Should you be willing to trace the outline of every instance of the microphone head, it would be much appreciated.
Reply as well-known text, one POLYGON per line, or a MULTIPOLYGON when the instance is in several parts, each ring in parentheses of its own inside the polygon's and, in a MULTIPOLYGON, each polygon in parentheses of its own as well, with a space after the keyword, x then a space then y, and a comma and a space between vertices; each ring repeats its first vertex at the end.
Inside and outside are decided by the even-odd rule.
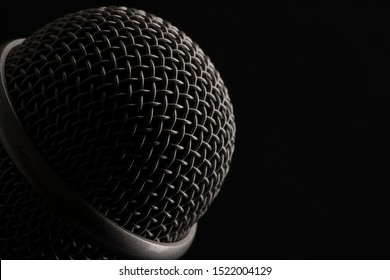
MULTIPOLYGON (((218 194, 228 172, 234 150, 235 128, 232 104, 223 81, 212 63, 196 43, 170 23, 144 11, 122 7, 102 7, 69 14, 45 26, 9 50, 3 67, 7 94, 15 114, 38 151, 70 191, 112 223, 124 230, 151 242, 165 244, 180 242, 186 238, 218 194)), ((97 239, 89 240, 89 234, 93 229, 86 230, 54 211, 50 199, 33 188, 14 162, 14 158, 0 145, 0 251, 5 258, 115 258, 121 253, 101 245, 97 239)))

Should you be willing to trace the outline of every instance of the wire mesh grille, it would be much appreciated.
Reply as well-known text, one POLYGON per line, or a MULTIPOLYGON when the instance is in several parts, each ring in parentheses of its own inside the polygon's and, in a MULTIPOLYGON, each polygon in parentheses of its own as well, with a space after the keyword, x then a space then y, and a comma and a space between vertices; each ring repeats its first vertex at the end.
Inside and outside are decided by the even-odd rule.
MULTIPOLYGON (((140 10, 120 7, 105 7, 77 12, 59 19, 37 31, 9 54, 5 67, 8 90, 18 116, 36 146, 65 182, 88 202, 106 216, 125 228, 146 238, 162 242, 172 242, 182 239, 191 227, 205 212, 218 193, 228 171, 234 147, 235 127, 232 107, 226 88, 217 70, 197 44, 171 24, 155 16, 140 10)), ((30 195, 32 200, 40 200, 18 173, 13 180, 24 181, 20 184, 26 193, 19 201, 23 204, 30 195)), ((1 179, 4 190, 10 184, 8 179, 1 179)), ((2 195, 6 200, 11 192, 3 191, 2 195)), ((9 176, 2 166, 2 177, 9 176)), ((3 154, 0 159, 9 160, 3 154)))

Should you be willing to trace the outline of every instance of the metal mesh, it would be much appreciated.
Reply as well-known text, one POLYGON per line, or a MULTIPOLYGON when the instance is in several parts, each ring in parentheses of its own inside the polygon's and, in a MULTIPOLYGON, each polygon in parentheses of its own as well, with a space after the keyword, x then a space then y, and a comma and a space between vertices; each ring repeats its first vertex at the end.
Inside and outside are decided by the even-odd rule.
MULTIPOLYGON (((194 223, 202 216, 218 193, 228 171, 234 147, 235 126, 231 103, 222 79, 207 56, 190 38, 166 21, 140 10, 114 7, 105 7, 82 11, 62 17, 38 31, 9 53, 5 67, 8 90, 18 116, 36 146, 65 182, 88 202, 106 216, 125 228, 143 237, 162 242, 172 242, 182 239, 194 223)), ((15 169, 13 177, 26 193, 25 197, 14 195, 21 205, 30 196, 40 200, 15 169)), ((11 183, 3 166, 0 170, 2 189, 11 183)), ((10 215, 19 215, 20 209, 7 210, 2 206, 1 211, 11 211, 10 215)), ((2 191, 2 195, 6 200, 12 192, 2 191)), ((39 220, 50 211, 45 206, 39 220)), ((9 161, 8 157, 2 154, 0 160, 9 161)), ((32 217, 38 215, 31 212, 32 217)))

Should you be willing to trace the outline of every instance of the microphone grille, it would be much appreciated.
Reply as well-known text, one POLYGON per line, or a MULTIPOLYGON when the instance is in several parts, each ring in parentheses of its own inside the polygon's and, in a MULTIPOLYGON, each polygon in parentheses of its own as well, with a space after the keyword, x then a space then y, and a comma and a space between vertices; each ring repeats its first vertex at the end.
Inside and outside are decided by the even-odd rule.
POLYGON ((120 7, 105 7, 85 10, 65 16, 45 26, 12 50, 7 58, 5 69, 8 91, 17 115, 38 149, 67 185, 108 218, 130 231, 146 238, 161 242, 173 242, 182 239, 205 212, 218 193, 228 171, 234 149, 235 127, 232 105, 226 88, 217 70, 197 44, 167 21, 140 10, 120 7))

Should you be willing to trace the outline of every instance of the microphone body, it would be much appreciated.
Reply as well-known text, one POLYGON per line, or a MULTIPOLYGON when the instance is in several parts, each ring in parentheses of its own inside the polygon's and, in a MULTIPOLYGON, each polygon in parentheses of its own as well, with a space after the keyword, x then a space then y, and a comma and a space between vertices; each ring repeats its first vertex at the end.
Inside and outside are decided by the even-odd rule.
POLYGON ((233 110, 227 91, 218 71, 197 44, 170 23, 143 11, 121 7, 103 7, 73 13, 48 24, 26 39, 11 41, 1 47, 0 69, 0 252, 2 259, 113 259, 117 258, 170 259, 181 257, 191 245, 195 235, 197 224, 219 192, 228 171, 234 149, 235 129, 233 110))

